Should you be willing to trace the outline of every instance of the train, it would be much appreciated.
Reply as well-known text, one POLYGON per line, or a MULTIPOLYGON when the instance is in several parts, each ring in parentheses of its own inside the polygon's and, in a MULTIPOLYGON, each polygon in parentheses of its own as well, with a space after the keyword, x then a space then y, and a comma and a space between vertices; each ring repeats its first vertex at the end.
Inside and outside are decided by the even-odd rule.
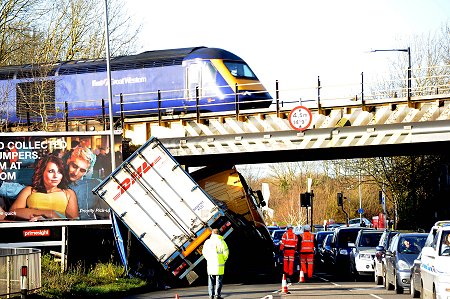
POLYGON ((107 59, 92 59, 61 62, 53 64, 10 66, 0 67, 0 118, 11 123, 18 123, 31 120, 86 119, 95 119, 109 113, 109 102, 113 103, 111 109, 114 117, 140 117, 148 115, 197 112, 217 112, 244 109, 268 108, 272 102, 272 97, 246 62, 238 56, 224 49, 205 47, 192 47, 186 48, 148 51, 134 55, 110 57, 111 85, 112 93, 110 101, 107 59))

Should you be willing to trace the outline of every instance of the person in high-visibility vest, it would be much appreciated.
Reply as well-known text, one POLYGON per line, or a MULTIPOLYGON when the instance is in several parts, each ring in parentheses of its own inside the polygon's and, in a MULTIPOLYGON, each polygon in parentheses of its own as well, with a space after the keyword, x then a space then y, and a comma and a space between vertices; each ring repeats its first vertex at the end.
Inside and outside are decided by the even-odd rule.
POLYGON ((221 293, 223 282, 223 278, 225 266, 225 262, 227 261, 229 254, 229 250, 227 245, 220 233, 218 229, 214 228, 211 232, 211 236, 204 244, 202 253, 207 261, 208 285, 208 291, 210 299, 224 299, 221 297, 221 293))
POLYGON ((286 231, 283 235, 280 244, 280 249, 283 254, 283 271, 289 281, 289 283, 294 273, 294 265, 295 253, 297 249, 298 243, 298 239, 297 235, 293 231, 292 226, 288 226, 286 231))
POLYGON ((300 254, 301 272, 302 270, 306 278, 311 278, 313 274, 314 266, 314 235, 310 231, 311 229, 309 225, 304 225, 304 232, 300 235, 301 240, 300 245, 301 246, 300 250, 300 254))

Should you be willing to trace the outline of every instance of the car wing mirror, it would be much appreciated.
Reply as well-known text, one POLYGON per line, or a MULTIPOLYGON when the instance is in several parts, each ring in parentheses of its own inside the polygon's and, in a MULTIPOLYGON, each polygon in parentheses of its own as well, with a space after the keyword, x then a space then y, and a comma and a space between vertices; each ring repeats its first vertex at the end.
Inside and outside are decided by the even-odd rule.
POLYGON ((384 246, 376 246, 375 250, 376 248, 376 251, 384 251, 385 250, 384 246))

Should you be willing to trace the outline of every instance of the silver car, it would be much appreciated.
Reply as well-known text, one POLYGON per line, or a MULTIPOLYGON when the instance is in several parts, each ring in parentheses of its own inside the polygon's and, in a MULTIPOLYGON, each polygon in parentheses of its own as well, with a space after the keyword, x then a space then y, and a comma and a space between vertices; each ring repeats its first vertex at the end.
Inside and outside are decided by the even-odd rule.
POLYGON ((414 261, 420 253, 425 243, 428 234, 424 233, 398 233, 392 240, 391 244, 386 252, 385 258, 386 266, 386 289, 389 290, 395 289, 397 294, 402 294, 404 289, 410 287, 410 282, 411 268, 413 265, 414 261))

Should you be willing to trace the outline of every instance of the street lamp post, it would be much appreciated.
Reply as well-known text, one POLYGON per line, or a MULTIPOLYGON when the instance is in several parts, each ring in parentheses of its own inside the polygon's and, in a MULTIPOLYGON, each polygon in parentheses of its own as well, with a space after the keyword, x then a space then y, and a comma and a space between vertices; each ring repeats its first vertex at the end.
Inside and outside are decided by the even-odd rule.
POLYGON ((394 51, 401 52, 406 52, 408 55, 408 61, 407 80, 407 99, 408 107, 412 107, 411 98, 411 91, 412 87, 411 80, 412 76, 411 63, 411 54, 410 47, 403 49, 383 49, 373 50, 370 52, 396 52, 394 51))
POLYGON ((108 14, 108 5, 107 0, 105 0, 105 33, 106 57, 107 69, 108 91, 108 102, 109 114, 110 136, 110 152, 112 171, 116 168, 115 162, 114 137, 114 130, 113 111, 112 88, 111 70, 110 63, 110 52, 109 37, 108 14))

